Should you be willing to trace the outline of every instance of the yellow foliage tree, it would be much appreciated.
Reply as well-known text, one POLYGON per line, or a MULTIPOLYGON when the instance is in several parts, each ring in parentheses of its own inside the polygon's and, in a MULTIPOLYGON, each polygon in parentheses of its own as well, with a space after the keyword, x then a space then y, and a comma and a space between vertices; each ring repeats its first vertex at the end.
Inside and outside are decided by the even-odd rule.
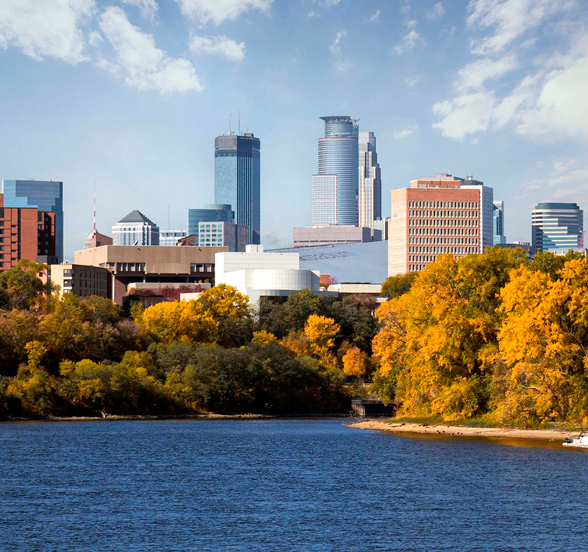
POLYGON ((314 314, 309 316, 304 329, 304 332, 311 344, 319 350, 327 350, 334 347, 336 335, 340 332, 340 326, 331 318, 314 314))
POLYGON ((344 373, 348 376, 365 376, 367 371, 368 363, 368 355, 355 346, 351 346, 342 357, 344 373))
POLYGON ((277 342, 276 336, 270 332, 263 330, 253 332, 253 337, 251 342, 256 344, 265 345, 273 342, 277 342))
POLYGON ((160 302, 146 309, 135 318, 135 322, 146 334, 163 343, 169 344, 174 341, 214 342, 217 334, 218 324, 200 302, 194 301, 160 302))

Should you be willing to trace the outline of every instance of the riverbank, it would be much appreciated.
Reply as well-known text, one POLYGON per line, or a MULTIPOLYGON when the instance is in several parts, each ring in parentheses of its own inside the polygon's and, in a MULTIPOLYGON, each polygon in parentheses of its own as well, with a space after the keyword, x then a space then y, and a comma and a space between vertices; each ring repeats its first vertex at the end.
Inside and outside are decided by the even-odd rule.
POLYGON ((374 430, 392 433, 405 434, 420 434, 443 435, 458 437, 512 438, 517 439, 542 439, 554 441, 562 441, 566 438, 578 437, 578 432, 550 429, 530 429, 479 427, 455 426, 432 424, 405 423, 381 420, 362 420, 348 425, 345 427, 367 430, 374 430))

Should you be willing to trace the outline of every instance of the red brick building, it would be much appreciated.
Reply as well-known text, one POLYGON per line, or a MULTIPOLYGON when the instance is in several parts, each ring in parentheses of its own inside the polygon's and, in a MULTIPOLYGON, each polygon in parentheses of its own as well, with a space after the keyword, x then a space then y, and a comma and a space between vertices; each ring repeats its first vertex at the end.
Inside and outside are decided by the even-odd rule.
POLYGON ((0 271, 5 271, 15 266, 20 259, 29 259, 37 262, 50 263, 54 262, 56 241, 55 212, 39 212, 36 207, 18 208, 12 208, 4 207, 3 197, 0 193, 0 271))

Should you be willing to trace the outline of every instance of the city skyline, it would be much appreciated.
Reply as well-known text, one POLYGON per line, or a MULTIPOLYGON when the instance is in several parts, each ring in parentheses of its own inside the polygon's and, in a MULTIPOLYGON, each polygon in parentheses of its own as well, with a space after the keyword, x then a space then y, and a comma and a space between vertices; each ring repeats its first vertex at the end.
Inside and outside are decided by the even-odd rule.
POLYGON ((584 92, 588 79, 588 17, 582 1, 556 3, 539 0, 537 9, 523 0, 443 2, 317 1, 284 2, 265 0, 210 2, 205 0, 100 2, 5 1, 0 8, 0 66, 5 84, 0 93, 4 125, 0 146, 0 178, 64 181, 66 260, 82 245, 92 226, 93 188, 96 181, 98 229, 110 229, 124 210, 141 209, 164 229, 185 227, 187 209, 214 202, 213 137, 233 129, 252 130, 264 143, 261 177, 262 240, 267 249, 291 244, 291 228, 311 223, 312 174, 316 173, 316 140, 322 125, 317 118, 326 113, 349 113, 359 118, 361 128, 374 132, 378 139, 378 161, 383 170, 382 217, 390 215, 390 190, 405 187, 413 178, 442 171, 463 175, 470 173, 485 182, 506 205, 505 232, 509 241, 531 241, 531 208, 545 201, 588 203, 588 101, 584 92))

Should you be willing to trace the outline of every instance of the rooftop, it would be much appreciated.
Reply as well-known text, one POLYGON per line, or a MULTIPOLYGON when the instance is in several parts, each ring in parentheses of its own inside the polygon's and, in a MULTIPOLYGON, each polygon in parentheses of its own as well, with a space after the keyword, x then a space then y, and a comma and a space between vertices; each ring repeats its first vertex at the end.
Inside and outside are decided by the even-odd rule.
POLYGON ((156 226, 151 220, 147 218, 144 214, 137 210, 133 210, 129 214, 119 221, 119 223, 142 223, 144 222, 156 226))

